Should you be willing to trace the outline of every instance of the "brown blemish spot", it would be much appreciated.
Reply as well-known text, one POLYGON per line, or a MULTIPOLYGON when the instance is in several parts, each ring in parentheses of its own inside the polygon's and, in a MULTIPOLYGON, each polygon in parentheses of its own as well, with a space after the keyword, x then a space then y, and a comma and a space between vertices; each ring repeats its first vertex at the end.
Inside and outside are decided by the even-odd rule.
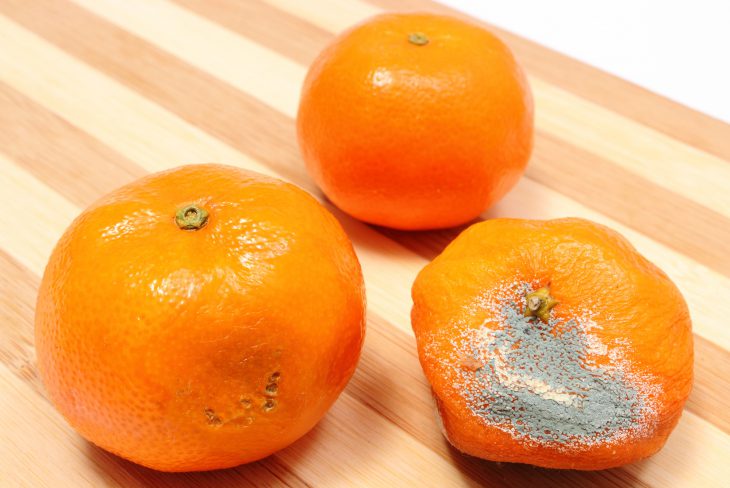
POLYGON ((460 357, 459 362, 460 366, 464 369, 471 371, 476 371, 483 367, 483 364, 469 355, 465 354, 460 357))
POLYGON ((276 396, 278 393, 278 384, 281 374, 280 372, 276 371, 269 376, 268 382, 265 388, 265 394, 269 396, 276 396))
POLYGON ((272 399, 273 398, 268 398, 264 403, 262 407, 262 408, 264 412, 268 412, 274 409, 275 408, 277 404, 276 400, 272 399))
POLYGON ((250 409, 252 405, 252 402, 250 398, 242 397, 240 400, 241 405, 246 409, 250 409))
POLYGON ((212 425, 219 425, 222 423, 222 419, 210 408, 205 408, 204 412, 207 419, 207 422, 212 425))

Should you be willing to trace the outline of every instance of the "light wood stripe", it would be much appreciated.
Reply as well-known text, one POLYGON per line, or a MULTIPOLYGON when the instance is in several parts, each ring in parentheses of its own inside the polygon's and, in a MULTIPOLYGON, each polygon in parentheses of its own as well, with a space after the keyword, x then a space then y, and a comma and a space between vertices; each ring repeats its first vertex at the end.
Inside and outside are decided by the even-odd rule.
POLYGON ((369 17, 383 13, 385 9, 359 0, 351 0, 344 2, 337 0, 318 0, 316 6, 307 2, 300 2, 296 0, 262 0, 268 4, 297 16, 322 29, 331 33, 338 34, 345 29, 358 23, 369 17))
POLYGON ((626 170, 595 154, 569 146, 562 140, 545 133, 538 132, 535 151, 527 172, 530 178, 552 188, 629 226, 713 269, 730 277, 730 262, 725 258, 730 250, 730 221, 715 211, 702 206, 689 197, 669 192, 643 179, 633 177, 626 170))
POLYGON ((0 146, 8 156, 38 177, 44 179, 57 190, 60 182, 71 181, 75 183, 73 190, 63 195, 75 204, 86 206, 95 198, 132 179, 147 173, 133 162, 110 150, 99 141, 88 136, 75 127, 0 81, 0 146), (105 161, 104 166, 94 165, 79 165, 77 159, 79 148, 81 144, 81 152, 89 154, 89 161, 105 161))
POLYGON ((78 213, 78 209, 64 198, 60 196, 21 169, 4 155, 0 153, 0 187, 13 190, 13 198, 3 199, 3 210, 0 214, 0 248, 10 254, 24 266, 39 274, 43 272, 53 246, 73 217, 78 213))
MULTIPOLYGON (((152 101, 228 145, 262 162, 288 179, 308 181, 295 146, 295 133, 290 119, 257 99, 247 95, 228 84, 176 58, 162 50, 73 4, 60 0, 41 0, 31 3, 19 0, 0 2, 0 12, 4 10, 16 22, 42 36, 47 41, 93 67, 103 68, 103 72, 134 92, 152 101), (37 15, 40 8, 47 15, 37 15), (190 96, 190 94, 205 94, 205 96, 190 96)), ((302 186, 314 192, 314 186, 307 183, 302 186)), ((201 162, 186 155, 186 162, 201 162)))
MULTIPOLYGON (((678 283, 694 283, 696 288, 688 288, 690 300, 703 303, 700 312, 709 314, 708 319, 698 323, 697 332, 726 347, 730 347, 730 330, 720 326, 723 308, 709 302, 708 294, 694 292, 709 286, 727 286, 730 282, 726 279, 668 249, 655 246, 647 255, 655 257, 659 265, 666 269, 678 283)), ((532 184, 528 190, 516 189, 513 193, 521 201, 518 205, 497 207, 504 209, 498 215, 519 215, 528 218, 549 218, 561 215, 580 215, 596 220, 603 221, 625 234, 630 234, 628 229, 593 212, 575 213, 576 208, 583 208, 576 204, 570 205, 565 199, 555 192, 544 191, 532 184), (528 203, 531 201, 540 201, 549 212, 541 212, 540 208, 528 203), (553 198, 563 201, 562 205, 552 202, 553 198), (533 212, 527 213, 521 211, 525 208, 530 208, 533 212), (559 205, 562 211, 556 211, 559 205), (535 192, 539 190, 539 198, 535 192)), ((154 84, 156 80, 160 80, 161 86, 150 94, 159 101, 159 93, 165 90, 166 81, 163 77, 165 72, 173 72, 179 81, 179 85, 184 87, 188 83, 192 84, 191 93, 200 88, 196 83, 196 77, 182 70, 158 53, 153 53, 155 63, 166 68, 150 74, 147 80, 140 84, 140 89, 154 84)), ((310 184, 297 157, 297 150, 293 143, 293 129, 284 132, 291 136, 287 141, 277 139, 270 142, 268 146, 276 146, 280 152, 285 145, 290 149, 286 155, 281 152, 281 159, 296 167, 298 172, 286 171, 280 166, 275 166, 277 171, 288 178, 301 184, 310 184)), ((236 132, 225 132, 234 126, 235 114, 233 119, 226 119, 216 123, 212 117, 202 117, 207 125, 206 129, 231 141, 239 150, 248 150, 247 144, 236 140, 236 132)), ((236 101, 243 95, 229 90, 218 104, 217 97, 209 97, 204 105, 213 106, 214 112, 221 111, 227 106, 242 106, 236 101)), ((102 33, 110 27, 93 30, 93 44, 103 51, 109 51, 108 46, 99 40, 105 40, 102 33)), ((177 109, 185 118, 199 124, 200 118, 193 121, 196 111, 205 109, 198 105, 187 109, 177 109)), ((121 79, 136 71, 142 71, 145 66, 136 66, 132 65, 130 71, 125 72, 117 70, 112 73, 121 79)), ((269 137, 267 127, 251 129, 262 131, 253 138, 269 137)), ((273 115, 275 121, 278 126, 290 126, 291 122, 278 119, 273 115)), ((69 31, 59 31, 54 35, 54 39, 65 38, 69 31)), ((87 31, 92 28, 93 23, 88 18, 83 21, 87 31)), ((214 92, 224 91, 227 87, 213 84, 214 92)), ((99 65, 103 65, 103 60, 93 57, 87 58, 99 65)), ((407 310, 401 310, 400 318, 407 322, 407 310)), ((132 39, 123 39, 126 46, 134 45, 132 39)), ((594 197, 584 190, 582 197, 588 199, 594 197)), ((134 57, 136 59, 146 59, 151 56, 147 54, 134 57)), ((113 32, 113 38, 121 37, 121 33, 113 32)), ((148 50, 149 46, 138 45, 140 49, 148 50)), ((419 236, 419 238, 428 242, 428 236, 419 236)), ((79 49, 75 49, 80 55, 86 54, 79 49)), ((435 254, 430 254, 425 256, 431 259, 435 254)), ((216 81, 205 79, 209 84, 216 81)), ((569 186, 563 191, 571 191, 569 186)), ((612 196, 612 192, 607 192, 608 196, 612 196)), ((163 98, 162 103, 169 102, 163 98)), ((635 236, 640 234, 630 232, 635 236)))
POLYGON ((730 396, 730 352, 721 348, 709 341, 695 335, 695 378, 693 390, 688 401, 687 408, 694 412, 723 431, 730 434, 730 415, 728 411, 727 400, 730 396))
POLYGON ((211 21, 221 25, 234 32, 246 32, 248 38, 274 51, 281 53, 290 59, 308 66, 322 48, 331 38, 330 32, 319 28, 284 10, 279 9, 260 0, 247 0, 243 2, 236 0, 172 0, 178 4, 191 10, 211 21), (269 19, 276 19, 275 25, 269 19), (305 31, 307 35, 299 35, 305 31))
POLYGON ((590 102, 532 76, 530 82, 536 97, 536 126, 542 131, 562 140, 569 140, 584 150, 598 154, 620 167, 653 182, 670 191, 686 196, 703 205, 715 209, 726 217, 730 215, 730 194, 726 186, 730 178, 730 164, 726 161, 692 147, 590 102))
POLYGON ((124 1, 71 0, 75 3, 146 40, 154 39, 155 44, 191 64, 198 67, 268 103, 271 107, 291 117, 295 116, 300 92, 291 89, 292 83, 299 87, 303 81, 306 71, 302 66, 275 52, 221 27, 172 3, 158 0, 124 1), (160 18, 166 18, 165 22, 159 22, 160 18), (185 32, 186 36, 180 36, 179 32, 185 32), (242 69, 242 63, 246 64, 246 69, 242 69))

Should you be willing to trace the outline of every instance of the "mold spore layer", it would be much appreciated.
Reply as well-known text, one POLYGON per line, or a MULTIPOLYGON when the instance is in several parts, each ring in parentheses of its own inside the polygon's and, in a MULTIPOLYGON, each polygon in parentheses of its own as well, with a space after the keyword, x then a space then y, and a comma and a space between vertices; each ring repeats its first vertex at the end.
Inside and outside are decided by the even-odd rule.
POLYGON ((471 412, 487 425, 494 426, 524 441, 572 449, 650 435, 656 417, 653 399, 658 393, 650 378, 631 371, 625 358, 626 342, 611 344, 610 348, 590 332, 600 327, 590 318, 594 315, 588 309, 569 319, 550 318, 546 323, 535 317, 525 317, 525 295, 534 289, 532 283, 511 283, 492 291, 480 302, 479 307, 489 307, 492 319, 477 329, 468 329, 452 343, 458 357, 449 358, 449 370, 454 376, 454 386, 466 401, 471 412))

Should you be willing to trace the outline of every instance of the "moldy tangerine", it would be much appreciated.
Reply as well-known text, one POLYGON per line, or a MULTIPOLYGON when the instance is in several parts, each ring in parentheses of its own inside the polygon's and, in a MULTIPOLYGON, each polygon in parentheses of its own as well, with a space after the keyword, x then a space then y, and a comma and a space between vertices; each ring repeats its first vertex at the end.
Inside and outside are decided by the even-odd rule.
POLYGON ((692 385, 693 367, 692 331, 687 305, 679 291, 664 273, 637 253, 625 239, 605 227, 578 219, 543 221, 496 219, 470 226, 418 275, 413 287, 412 325, 417 339, 420 361, 433 390, 446 438, 460 451, 489 460, 528 463, 544 467, 589 470, 609 468, 633 462, 659 451, 679 419, 692 385))
POLYGON ((251 172, 220 165, 193 165, 152 175, 121 188, 102 198, 73 222, 54 249, 40 286, 36 315, 36 345, 40 374, 51 400, 77 431, 96 445, 145 466, 168 471, 186 471, 222 468, 260 459, 292 443, 312 428, 331 406, 354 372, 364 336, 364 291, 360 267, 350 242, 335 218, 308 194, 292 185, 251 172))
POLYGON ((533 104, 528 83, 509 49, 493 34, 474 24, 443 16, 420 14, 380 15, 343 33, 319 55, 311 67, 303 86, 297 121, 299 142, 307 169, 328 198, 347 213, 366 222, 401 229, 427 229, 453 226, 473 219, 503 196, 523 174, 532 148, 533 104))

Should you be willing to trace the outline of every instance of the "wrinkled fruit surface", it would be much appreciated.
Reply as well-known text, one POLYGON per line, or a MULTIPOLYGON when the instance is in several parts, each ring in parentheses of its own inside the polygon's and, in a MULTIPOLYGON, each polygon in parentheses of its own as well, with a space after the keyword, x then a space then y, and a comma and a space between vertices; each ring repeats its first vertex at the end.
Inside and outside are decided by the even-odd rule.
POLYGON ((413 285, 412 325, 417 338, 420 361, 433 390, 447 439, 459 450, 485 459, 533 464, 544 467, 590 470, 619 466, 648 456, 659 450, 678 421, 693 381, 693 347, 690 316, 682 295, 666 275, 643 257, 621 236, 607 228, 578 218, 544 221, 497 219, 470 226, 421 272, 413 285))

